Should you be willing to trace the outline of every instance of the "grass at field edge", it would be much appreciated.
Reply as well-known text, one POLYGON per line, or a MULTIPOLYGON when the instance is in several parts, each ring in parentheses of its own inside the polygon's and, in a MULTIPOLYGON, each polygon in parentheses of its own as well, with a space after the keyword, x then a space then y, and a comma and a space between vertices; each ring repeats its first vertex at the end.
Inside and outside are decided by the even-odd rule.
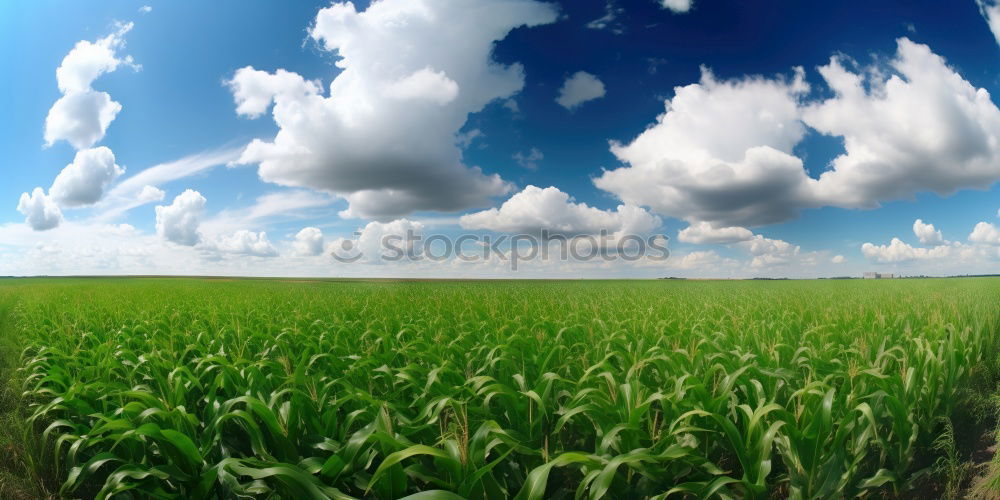
POLYGON ((18 369, 21 364, 21 353, 22 347, 13 333, 16 298, 11 294, 7 296, 0 295, 0 498, 13 500, 47 498, 55 498, 45 484, 50 482, 54 483, 55 479, 42 477, 38 468, 33 465, 36 461, 34 443, 36 442, 34 433, 30 432, 25 423, 27 413, 22 403, 21 392, 22 382, 19 377, 18 369))

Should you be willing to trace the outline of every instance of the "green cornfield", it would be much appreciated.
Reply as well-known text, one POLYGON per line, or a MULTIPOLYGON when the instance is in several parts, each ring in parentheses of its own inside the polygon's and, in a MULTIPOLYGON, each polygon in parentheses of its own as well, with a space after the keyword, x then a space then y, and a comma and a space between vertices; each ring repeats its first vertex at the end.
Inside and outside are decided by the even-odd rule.
POLYGON ((938 280, 750 281, 519 281, 447 282, 220 280, 195 279, 49 279, 0 281, 0 322, 5 340, 17 347, 16 368, 10 372, 30 448, 22 452, 30 470, 57 495, 78 498, 488 498, 819 498, 905 496, 920 484, 937 457, 934 444, 974 394, 994 389, 1000 324, 1000 279, 938 280))

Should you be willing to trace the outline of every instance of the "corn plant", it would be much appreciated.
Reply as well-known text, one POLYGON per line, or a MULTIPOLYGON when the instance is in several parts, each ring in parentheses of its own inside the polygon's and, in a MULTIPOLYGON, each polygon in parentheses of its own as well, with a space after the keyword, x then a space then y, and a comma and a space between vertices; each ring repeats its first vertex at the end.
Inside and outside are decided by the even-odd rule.
POLYGON ((1000 283, 986 279, 860 282, 308 282, 135 279, 2 282, 3 291, 14 298, 9 333, 23 344, 21 379, 30 433, 46 452, 37 465, 59 479, 61 496, 73 497, 227 498, 249 496, 308 498, 687 498, 845 497, 880 492, 904 495, 913 488, 949 419, 984 359, 995 359, 1000 310, 1000 283))

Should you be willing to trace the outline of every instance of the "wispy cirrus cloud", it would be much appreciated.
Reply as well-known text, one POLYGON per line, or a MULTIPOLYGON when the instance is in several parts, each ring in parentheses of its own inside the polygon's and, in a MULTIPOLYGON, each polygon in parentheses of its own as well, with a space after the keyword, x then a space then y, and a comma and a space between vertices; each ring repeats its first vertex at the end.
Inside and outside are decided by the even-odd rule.
POLYGON ((163 199, 162 186, 174 181, 204 173, 213 168, 230 163, 238 158, 242 148, 215 149, 197 153, 176 160, 155 165, 121 181, 110 189, 106 198, 96 206, 97 214, 95 218, 102 221, 112 220, 134 208, 163 199))
POLYGON ((259 227, 265 223, 273 223, 282 221, 299 220, 322 215, 314 210, 328 207, 337 200, 335 196, 303 189, 287 189, 273 192, 260 196, 249 206, 233 208, 228 208, 205 220, 203 226, 206 232, 218 234, 259 227))

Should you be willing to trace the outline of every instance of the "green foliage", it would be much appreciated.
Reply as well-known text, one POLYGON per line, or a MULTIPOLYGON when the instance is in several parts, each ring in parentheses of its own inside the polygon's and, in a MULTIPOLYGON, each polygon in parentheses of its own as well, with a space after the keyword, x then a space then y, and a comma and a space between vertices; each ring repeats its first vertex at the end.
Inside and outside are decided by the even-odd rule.
POLYGON ((4 282, 0 289, 17 295, 16 334, 24 343, 22 376, 31 424, 62 483, 60 494, 75 497, 226 498, 248 496, 307 498, 656 498, 679 497, 766 498, 776 493, 793 498, 843 498, 879 488, 904 495, 922 473, 920 455, 948 447, 939 435, 981 362, 993 359, 1000 314, 1000 282, 988 279, 812 282, 312 282, 165 280, 54 280, 38 283, 4 282))
POLYGON ((950 500, 961 498, 962 486, 972 471, 971 464, 960 459, 955 438, 955 431, 951 420, 946 417, 942 417, 942 424, 940 433, 933 443, 933 447, 940 455, 935 464, 936 471, 943 480, 943 498, 950 500))

